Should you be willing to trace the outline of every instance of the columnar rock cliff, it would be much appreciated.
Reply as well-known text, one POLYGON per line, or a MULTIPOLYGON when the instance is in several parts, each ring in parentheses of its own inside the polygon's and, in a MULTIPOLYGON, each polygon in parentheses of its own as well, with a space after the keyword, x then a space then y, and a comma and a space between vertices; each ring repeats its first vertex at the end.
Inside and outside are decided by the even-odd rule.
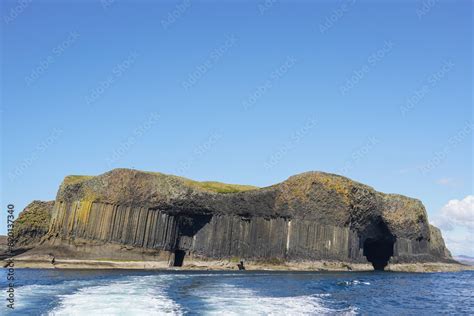
POLYGON ((42 243, 56 248, 67 247, 94 257, 120 255, 120 251, 106 253, 107 245, 121 245, 124 253, 133 248, 133 252, 156 256, 157 260, 169 260, 171 265, 180 265, 188 256, 205 259, 241 258, 246 260, 291 261, 334 260, 348 262, 372 263, 376 269, 381 269, 388 263, 450 261, 451 257, 437 228, 429 225, 425 209, 421 202, 404 196, 380 193, 370 187, 340 176, 319 172, 310 172, 294 176, 279 184, 264 188, 227 185, 211 182, 198 182, 174 176, 124 169, 116 169, 96 177, 69 176, 61 184, 52 212, 48 232, 43 236, 42 243))

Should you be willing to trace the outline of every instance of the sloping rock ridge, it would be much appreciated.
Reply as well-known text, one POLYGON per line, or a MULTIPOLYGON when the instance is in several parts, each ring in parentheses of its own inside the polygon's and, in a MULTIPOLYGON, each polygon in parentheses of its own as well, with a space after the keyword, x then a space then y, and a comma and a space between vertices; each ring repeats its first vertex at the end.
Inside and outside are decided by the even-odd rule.
MULTIPOLYGON (((60 187, 52 208, 48 231, 43 233, 41 244, 48 247, 59 256, 79 256, 90 258, 112 257, 117 258, 153 258, 157 260, 169 260, 170 265, 180 266, 187 257, 200 258, 206 260, 232 258, 281 262, 329 260, 358 263, 372 263, 375 269, 382 269, 389 263, 436 262, 452 262, 451 255, 445 246, 440 231, 429 224, 425 208, 419 200, 397 195, 380 193, 370 187, 341 176, 319 172, 309 172, 294 176, 279 184, 263 188, 225 184, 214 182, 199 182, 175 176, 125 169, 116 169, 95 177, 67 176, 60 187)), ((40 229, 33 229, 30 240, 36 243, 40 229)))
POLYGON ((48 231, 51 220, 51 216, 54 204, 54 201, 45 202, 41 201, 32 201, 20 214, 15 223, 13 230, 13 242, 17 248, 30 248, 40 243, 41 239, 48 231))

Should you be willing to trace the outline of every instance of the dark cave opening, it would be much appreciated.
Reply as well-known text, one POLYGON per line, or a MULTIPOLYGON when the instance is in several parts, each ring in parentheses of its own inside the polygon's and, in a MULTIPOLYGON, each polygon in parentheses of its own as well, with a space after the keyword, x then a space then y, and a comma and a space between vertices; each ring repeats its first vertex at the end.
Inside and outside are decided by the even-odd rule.
POLYGON ((172 253, 174 254, 169 264, 174 267, 182 267, 184 262, 185 257, 192 245, 193 237, 206 225, 211 221, 213 215, 199 214, 191 214, 187 215, 182 215, 176 216, 176 235, 174 245, 172 248, 174 252, 172 253))
POLYGON ((184 236, 193 237, 200 230, 211 221, 213 215, 183 215, 177 216, 178 236, 184 236))
POLYGON ((180 267, 183 265, 184 259, 186 252, 183 250, 175 250, 174 255, 174 259, 173 266, 176 267, 180 267))
POLYGON ((394 240, 389 238, 381 239, 375 239, 369 238, 364 241, 363 247, 363 252, 369 262, 371 262, 375 270, 383 271, 385 267, 386 267, 391 256, 393 256, 393 252, 394 240))

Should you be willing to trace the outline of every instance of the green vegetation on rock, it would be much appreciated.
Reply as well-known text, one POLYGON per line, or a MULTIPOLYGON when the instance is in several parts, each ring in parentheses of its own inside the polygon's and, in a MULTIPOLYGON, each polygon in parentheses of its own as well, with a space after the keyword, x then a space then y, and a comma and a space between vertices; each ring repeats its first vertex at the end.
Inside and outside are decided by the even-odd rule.
POLYGON ((219 182, 209 181, 200 182, 191 180, 186 180, 185 183, 191 186, 208 191, 225 194, 228 193, 235 193, 248 191, 258 189, 258 187, 247 185, 228 184, 219 182))
POLYGON ((144 172, 146 173, 160 178, 161 179, 173 179, 177 180, 181 182, 185 185, 193 188, 203 190, 208 192, 221 193, 225 194, 230 193, 235 193, 249 191, 259 189, 259 187, 248 185, 230 184, 214 181, 199 181, 193 180, 183 177, 173 175, 169 175, 157 172, 144 172))
POLYGON ((64 185, 71 185, 85 181, 93 178, 93 176, 74 175, 69 175, 71 176, 66 176, 63 182, 64 185))
POLYGON ((25 208, 25 209, 14 222, 13 234, 16 247, 32 245, 40 241, 40 240, 48 231, 51 218, 52 209, 55 201, 48 202, 34 201, 25 208))

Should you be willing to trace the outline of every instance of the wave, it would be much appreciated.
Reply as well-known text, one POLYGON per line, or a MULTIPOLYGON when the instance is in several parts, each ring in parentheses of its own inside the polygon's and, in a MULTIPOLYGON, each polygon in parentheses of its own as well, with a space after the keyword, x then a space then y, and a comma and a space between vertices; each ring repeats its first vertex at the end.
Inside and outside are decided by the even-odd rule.
POLYGON ((326 315, 330 314, 347 315, 353 315, 358 313, 356 307, 351 307, 340 309, 331 308, 326 305, 325 298, 331 294, 319 294, 296 296, 275 297, 262 295, 250 289, 241 288, 231 285, 221 285, 220 290, 214 293, 201 293, 202 298, 206 304, 206 315, 308 315, 326 315))
POLYGON ((339 285, 345 286, 362 285, 370 285, 370 282, 368 282, 360 280, 353 280, 349 281, 343 281, 336 283, 339 285))
POLYGON ((70 280, 72 281, 67 281, 56 284, 38 284, 26 285, 18 287, 15 291, 15 307, 17 310, 26 309, 37 304, 43 304, 46 298, 51 298, 61 294, 75 291, 75 289, 89 285, 89 284, 98 283, 94 281, 78 280, 70 280))
POLYGON ((94 315, 99 312, 102 315, 144 315, 148 314, 159 315, 182 315, 183 313, 179 305, 167 296, 165 290, 165 285, 170 277, 165 275, 163 276, 147 276, 126 278, 125 280, 115 281, 105 285, 85 287, 80 289, 74 293, 67 295, 60 295, 60 305, 48 314, 52 315, 94 315))

